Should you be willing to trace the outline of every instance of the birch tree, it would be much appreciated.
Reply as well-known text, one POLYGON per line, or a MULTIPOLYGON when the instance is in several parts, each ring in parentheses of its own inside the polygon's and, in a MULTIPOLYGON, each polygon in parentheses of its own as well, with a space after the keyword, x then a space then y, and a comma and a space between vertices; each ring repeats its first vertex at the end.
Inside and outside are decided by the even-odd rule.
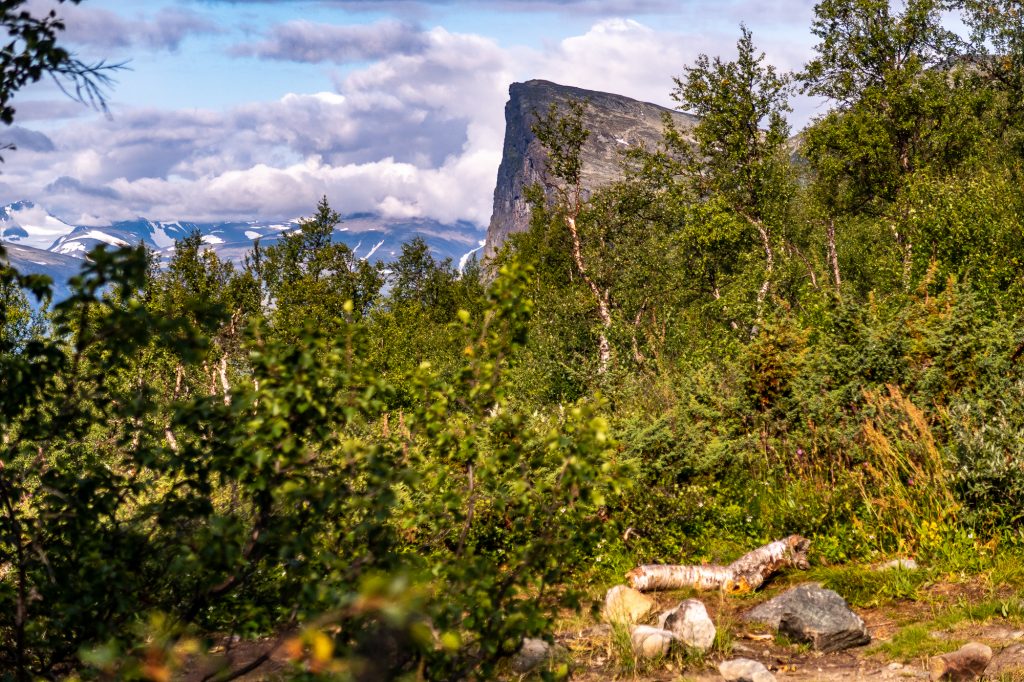
POLYGON ((764 276, 757 293, 758 317, 770 292, 777 259, 777 232, 786 215, 794 186, 788 172, 785 146, 790 130, 784 114, 789 113, 790 78, 765 62, 765 53, 758 54, 749 30, 741 25, 741 37, 737 43, 737 60, 729 61, 703 54, 675 80, 676 88, 672 94, 681 109, 700 116, 701 120, 694 130, 696 145, 686 169, 699 198, 723 200, 735 216, 753 228, 764 258, 764 276))
POLYGON ((556 103, 552 103, 547 113, 543 116, 537 115, 533 131, 548 153, 546 169, 558 199, 560 212, 570 236, 573 261, 581 279, 593 295, 601 328, 598 337, 599 371, 603 375, 609 367, 612 354, 609 335, 612 325, 610 288, 601 284, 593 275, 591 265, 585 257, 578 221, 585 204, 584 190, 582 182, 582 148, 590 134, 583 124, 585 102, 571 101, 566 104, 567 110, 563 115, 556 103))

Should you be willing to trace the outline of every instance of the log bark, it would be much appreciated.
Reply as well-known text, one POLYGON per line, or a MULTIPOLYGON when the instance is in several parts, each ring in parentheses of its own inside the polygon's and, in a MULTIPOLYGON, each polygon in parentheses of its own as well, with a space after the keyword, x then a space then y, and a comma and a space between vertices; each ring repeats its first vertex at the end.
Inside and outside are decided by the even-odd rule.
POLYGON ((719 590, 730 593, 744 593, 756 590, 774 573, 785 567, 796 567, 804 570, 809 567, 807 556, 810 541, 798 535, 792 535, 759 548, 741 557, 728 566, 712 565, 691 566, 675 565, 650 565, 640 566, 626 573, 628 585, 640 591, 671 590, 691 587, 700 590, 719 590))

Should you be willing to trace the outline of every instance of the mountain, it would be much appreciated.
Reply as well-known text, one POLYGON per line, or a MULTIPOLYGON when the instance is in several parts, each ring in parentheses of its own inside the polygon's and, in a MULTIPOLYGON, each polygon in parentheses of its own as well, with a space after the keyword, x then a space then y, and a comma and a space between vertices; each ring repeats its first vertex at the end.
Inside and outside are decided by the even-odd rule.
MULTIPOLYGON (((69 279, 81 270, 82 260, 65 255, 9 242, 3 244, 7 261, 21 273, 30 274, 43 274, 51 277, 54 283, 54 301, 61 301, 70 294, 67 284, 69 279)), ((37 302, 29 295, 30 303, 35 306, 37 302)))
MULTIPOLYGON (((60 294, 57 301, 66 294, 66 281, 80 270, 82 260, 89 251, 101 244, 116 247, 143 243, 165 262, 173 255, 175 242, 197 230, 206 244, 222 258, 240 264, 258 238, 262 244, 272 243, 285 234, 301 227, 301 219, 281 221, 261 220, 202 223, 182 221, 153 221, 142 218, 117 222, 104 226, 74 226, 48 213, 44 208, 29 201, 19 201, 0 208, 0 241, 8 252, 8 260, 22 272, 44 274, 52 277, 60 294)), ((463 221, 447 224, 425 218, 389 219, 369 213, 347 215, 335 230, 334 239, 348 245, 357 256, 375 262, 388 262, 400 256, 402 245, 416 237, 424 238, 435 258, 443 260, 449 257, 460 270, 471 257, 482 249, 485 237, 476 225, 463 221)))
POLYGON ((74 229, 72 226, 51 215, 44 209, 29 201, 19 201, 0 208, 0 241, 46 250, 51 246, 56 239, 74 229))
POLYGON ((529 225, 530 209, 523 195, 525 188, 539 182, 551 197, 553 190, 545 175, 546 153, 532 130, 535 112, 543 115, 552 103, 563 103, 570 100, 584 100, 588 102, 583 121, 590 134, 582 150, 584 190, 591 190, 621 178, 621 151, 641 144, 652 150, 661 140, 664 128, 663 118, 667 113, 684 136, 699 122, 697 117, 619 95, 565 86, 542 80, 531 80, 524 83, 513 83, 509 90, 510 97, 505 109, 506 127, 502 160, 499 167, 494 195, 493 211, 487 233, 484 257, 492 257, 511 233, 525 231, 529 225))

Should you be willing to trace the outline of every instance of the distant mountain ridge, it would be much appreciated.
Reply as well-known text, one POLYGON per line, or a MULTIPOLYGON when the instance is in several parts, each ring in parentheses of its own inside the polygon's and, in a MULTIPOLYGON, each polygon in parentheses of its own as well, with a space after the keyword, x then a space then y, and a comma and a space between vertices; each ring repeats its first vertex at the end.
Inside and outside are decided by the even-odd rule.
MULTIPOLYGON (((100 244, 116 247, 143 243, 165 261, 173 255, 175 242, 198 230, 204 242, 223 259, 240 263, 258 238, 264 244, 278 240, 282 235, 300 228, 301 219, 284 221, 260 220, 201 223, 185 221, 152 221, 144 218, 115 222, 105 226, 72 225, 50 214, 42 207, 30 201, 17 201, 0 208, 0 241, 8 252, 8 260, 23 273, 49 274, 60 292, 69 278, 78 272, 85 254, 100 244)), ((389 219, 367 213, 357 213, 344 218, 334 234, 335 241, 346 243, 358 257, 377 262, 388 262, 400 256, 402 244, 418 236, 426 241, 434 257, 442 260, 449 257, 460 270, 483 246, 484 234, 477 226, 465 221, 449 224, 423 218, 389 219)))

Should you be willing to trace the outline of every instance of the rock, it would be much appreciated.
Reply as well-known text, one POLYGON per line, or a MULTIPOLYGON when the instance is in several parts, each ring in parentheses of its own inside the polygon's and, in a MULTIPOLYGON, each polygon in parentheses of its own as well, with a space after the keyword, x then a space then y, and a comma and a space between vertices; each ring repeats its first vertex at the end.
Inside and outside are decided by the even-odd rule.
POLYGON ((986 645, 974 642, 969 642, 956 651, 931 658, 929 662, 930 672, 930 679, 938 681, 961 682, 978 679, 985 671, 993 657, 992 649, 986 645))
POLYGON ((887 570, 917 570, 919 567, 917 563, 914 559, 904 559, 893 559, 878 566, 876 570, 882 571, 887 570))
POLYGON ((673 633, 686 646, 705 652, 711 649, 714 643, 716 635, 716 628, 703 603, 696 599, 688 599, 681 602, 677 607, 662 614, 659 619, 659 627, 673 633))
POLYGON ((644 625, 632 626, 630 633, 630 637, 634 653, 638 656, 644 658, 655 658, 666 655, 676 638, 674 634, 662 629, 644 625))
POLYGON ((798 586, 754 608, 742 615, 743 620, 765 623, 795 641, 809 643, 814 649, 824 652, 832 652, 870 643, 870 636, 862 619, 850 609, 845 600, 834 591, 825 589, 819 585, 810 583, 798 586))
POLYGON ((623 585, 617 585, 607 591, 604 612, 606 620, 612 623, 629 624, 638 622, 646 618, 655 608, 654 600, 638 591, 623 585))
POLYGON ((986 630, 982 636, 987 640, 1019 640, 1024 638, 1024 631, 1005 628, 995 628, 986 630))
POLYGON ((732 645, 731 650, 733 654, 748 655, 757 655, 760 651, 753 647, 748 646, 740 642, 734 642, 732 645))
POLYGON ((994 655, 992 660, 986 670, 987 675, 993 679, 1007 678, 1012 679, 1024 679, 1024 644, 1013 644, 1004 648, 994 655))
POLYGON ((697 117, 652 104, 640 102, 623 96, 560 85, 542 80, 531 80, 524 83, 513 83, 509 89, 510 98, 505 107, 505 139, 494 194, 493 211, 487 233, 483 259, 492 258, 510 233, 521 232, 528 228, 531 210, 525 199, 524 188, 538 182, 550 198, 555 193, 546 172, 546 153, 533 132, 534 112, 545 115, 551 103, 563 103, 569 100, 589 100, 583 123, 591 133, 582 149, 582 185, 588 191, 622 178, 620 152, 643 143, 651 150, 661 142, 663 133, 662 115, 670 115, 678 130, 687 136, 698 121, 697 117))
POLYGON ((511 665, 513 672, 520 674, 528 673, 547 664, 553 656, 552 646, 543 640, 534 638, 525 638, 520 649, 512 658, 511 665))
POLYGON ((727 682, 774 682, 775 677, 764 665, 757 661, 745 657, 722 662, 718 668, 719 672, 727 682))

